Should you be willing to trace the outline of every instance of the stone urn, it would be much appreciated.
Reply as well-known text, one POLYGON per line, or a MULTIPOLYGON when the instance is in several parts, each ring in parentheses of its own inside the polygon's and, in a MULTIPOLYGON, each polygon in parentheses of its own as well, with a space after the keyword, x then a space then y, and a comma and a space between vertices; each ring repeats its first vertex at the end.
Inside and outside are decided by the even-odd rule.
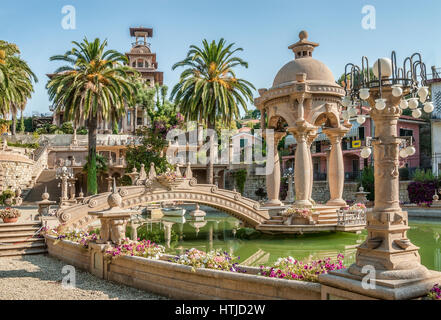
POLYGON ((4 201, 5 205, 10 206, 13 204, 13 199, 12 197, 10 198, 6 198, 4 201))

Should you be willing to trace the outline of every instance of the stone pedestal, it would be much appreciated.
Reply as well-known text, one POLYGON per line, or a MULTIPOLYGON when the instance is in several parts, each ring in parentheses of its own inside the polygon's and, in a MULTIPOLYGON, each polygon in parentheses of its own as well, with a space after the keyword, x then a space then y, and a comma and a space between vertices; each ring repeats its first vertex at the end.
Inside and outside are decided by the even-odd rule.
POLYGON ((121 208, 122 202, 122 198, 119 194, 116 189, 116 183, 113 179, 113 190, 107 199, 110 209, 96 212, 89 212, 89 215, 98 217, 101 221, 100 238, 97 242, 99 244, 108 244, 112 243, 118 245, 122 243, 125 238, 126 227, 130 217, 132 214, 136 214, 139 212, 132 210, 126 210, 121 208))
POLYGON ((346 201, 342 197, 344 185, 344 163, 342 149, 341 145, 341 141, 344 135, 349 131, 350 127, 342 126, 338 128, 331 128, 322 131, 328 136, 331 142, 331 148, 329 156, 329 164, 328 179, 330 194, 330 200, 326 204, 330 206, 339 206, 341 207, 346 206, 346 201))

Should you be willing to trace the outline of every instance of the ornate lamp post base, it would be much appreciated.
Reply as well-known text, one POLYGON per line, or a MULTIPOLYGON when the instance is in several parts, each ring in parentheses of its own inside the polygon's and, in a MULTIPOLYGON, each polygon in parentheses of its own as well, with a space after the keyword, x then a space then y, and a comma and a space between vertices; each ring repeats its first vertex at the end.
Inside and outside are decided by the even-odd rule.
POLYGON ((441 273, 433 271, 428 271, 426 277, 403 280, 398 279, 394 280, 389 280, 379 279, 367 281, 365 272, 362 276, 358 276, 351 273, 346 269, 341 270, 332 271, 325 275, 318 277, 322 286, 321 291, 322 300, 338 299, 359 300, 379 299, 386 300, 404 300, 420 298, 426 295, 433 285, 441 280, 441 273))
MULTIPOLYGON (((320 276, 319 280, 322 284, 322 299, 330 299, 336 297, 348 299, 364 299, 368 298, 393 300, 402 299, 413 299, 425 296, 433 285, 441 281, 441 272, 431 271, 421 264, 420 256, 418 252, 419 248, 408 239, 407 233, 409 229, 407 212, 401 210, 399 199, 399 157, 402 138, 397 137, 397 122, 402 113, 400 105, 404 96, 410 93, 413 87, 401 85, 397 91, 390 80, 384 79, 381 86, 370 86, 370 94, 366 99, 371 107, 370 114, 375 124, 375 137, 372 142, 374 159, 375 195, 375 206, 372 211, 367 213, 367 240, 357 247, 356 262, 347 269, 334 272, 320 276)), ((390 66, 389 70, 395 70, 390 66)))

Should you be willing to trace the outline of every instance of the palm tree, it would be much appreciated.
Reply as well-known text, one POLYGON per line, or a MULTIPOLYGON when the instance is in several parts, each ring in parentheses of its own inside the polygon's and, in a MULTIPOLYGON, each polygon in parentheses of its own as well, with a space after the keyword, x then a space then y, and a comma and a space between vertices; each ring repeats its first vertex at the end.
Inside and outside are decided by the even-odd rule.
POLYGON ((37 78, 25 61, 19 56, 20 52, 16 45, 4 41, 0 41, 0 113, 5 116, 10 113, 12 114, 12 134, 15 136, 16 132, 17 114, 20 109, 23 113, 27 100, 30 98, 33 91, 33 82, 38 82, 37 78))
MULTIPOLYGON (((171 97, 179 107, 186 120, 205 123, 209 129, 214 129, 217 121, 229 126, 231 121, 240 117, 239 106, 247 111, 247 101, 252 101, 253 97, 251 89, 255 89, 251 83, 245 80, 237 78, 233 69, 238 66, 248 67, 248 63, 233 55, 239 51, 243 51, 242 47, 233 50, 234 43, 227 45, 225 39, 220 39, 217 43, 213 40, 210 44, 204 38, 202 49, 192 44, 185 59, 173 65, 172 70, 182 66, 186 68, 181 74, 179 83, 175 85, 171 93, 171 97)), ((213 162, 214 158, 213 135, 210 135, 209 165, 207 169, 207 183, 213 184, 213 162)))
POLYGON ((74 47, 63 55, 57 55, 50 58, 51 61, 62 61, 68 64, 57 69, 54 75, 47 85, 48 93, 56 111, 63 111, 66 119, 78 123, 82 120, 87 121, 89 150, 88 155, 89 162, 87 178, 88 194, 97 194, 97 188, 96 145, 98 120, 112 121, 124 115, 126 105, 131 103, 136 89, 130 80, 130 76, 137 73, 135 70, 122 64, 127 63, 127 58, 122 54, 114 50, 106 50, 107 40, 101 41, 97 38, 91 43, 85 37, 82 43, 72 42, 74 47))

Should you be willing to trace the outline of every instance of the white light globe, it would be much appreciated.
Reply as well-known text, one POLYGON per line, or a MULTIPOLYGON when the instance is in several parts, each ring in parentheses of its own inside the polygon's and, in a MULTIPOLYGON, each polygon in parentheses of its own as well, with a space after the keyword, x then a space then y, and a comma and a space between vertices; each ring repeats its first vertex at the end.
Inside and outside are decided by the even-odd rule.
POLYGON ((415 118, 420 118, 422 114, 421 110, 420 109, 416 109, 412 111, 412 116, 415 118))
POLYGON ((375 102, 376 102, 375 107, 377 110, 381 110, 385 109, 386 105, 386 99, 376 99, 375 102))
POLYGON ((433 112, 434 108, 433 102, 426 102, 424 105, 424 109, 423 107, 424 112, 429 113, 433 112))
POLYGON ((421 96, 419 99, 419 100, 421 103, 425 103, 427 99, 427 96, 421 96))
POLYGON ((359 90, 359 95, 362 100, 364 100, 368 99, 370 95, 369 90, 368 88, 363 88, 359 90))
POLYGON ((349 96, 346 96, 342 98, 342 102, 341 103, 344 107, 348 107, 349 106, 351 101, 349 96))
POLYGON ((356 121, 358 122, 356 123, 363 124, 364 124, 366 120, 366 117, 363 115, 358 115, 356 121))
POLYGON ((419 88, 417 93, 418 93, 419 98, 420 97, 427 97, 429 93, 429 90, 427 86, 423 86, 419 88))
POLYGON ((406 151, 408 155, 409 156, 413 156, 416 152, 416 150, 414 146, 408 146, 406 149, 406 151))
POLYGON ((349 108, 348 111, 349 117, 355 117, 357 114, 357 109, 353 107, 349 108))
POLYGON ((371 154, 372 152, 371 148, 367 147, 366 147, 362 149, 361 154, 360 154, 362 158, 368 158, 371 154))
POLYGON ((409 157, 408 156, 407 149, 401 149, 399 153, 400 157, 405 158, 409 157))
POLYGON ((392 63, 390 59, 388 58, 380 58, 374 63, 373 70, 375 77, 379 79, 379 65, 381 65, 381 74, 382 78, 387 78, 391 76, 392 74, 392 63))
POLYGON ((402 99, 400 103, 401 110, 402 108, 403 110, 408 108, 409 106, 408 101, 406 99, 402 99))
POLYGON ((401 96, 403 92, 402 88, 398 85, 393 85, 392 88, 392 95, 395 97, 399 97, 401 96))
POLYGON ((416 109, 418 107, 419 103, 418 98, 410 98, 408 102, 409 108, 412 109, 416 109))

